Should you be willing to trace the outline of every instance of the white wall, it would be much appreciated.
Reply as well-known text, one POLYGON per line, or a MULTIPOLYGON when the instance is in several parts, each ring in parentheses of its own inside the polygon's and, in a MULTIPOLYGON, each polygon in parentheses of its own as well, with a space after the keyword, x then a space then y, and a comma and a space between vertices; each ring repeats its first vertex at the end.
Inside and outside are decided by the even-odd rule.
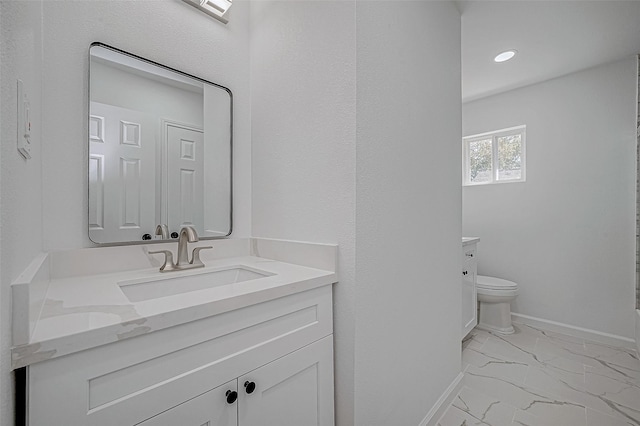
POLYGON ((88 51, 90 43, 98 41, 217 83, 230 88, 234 94, 234 236, 250 236, 250 119, 248 21, 249 4, 245 2, 234 2, 233 18, 228 25, 224 25, 180 1, 165 0, 149 2, 132 1, 44 2, 43 17, 44 48, 43 107, 47 113, 44 117, 43 127, 50 141, 42 148, 48 161, 43 165, 44 195, 42 205, 47 213, 44 218, 44 250, 69 249, 92 245, 87 236, 87 216, 86 139, 88 51))
POLYGON ((460 237, 461 210, 459 176, 460 138, 460 16, 449 2, 396 2, 390 15, 388 3, 328 1, 278 2, 254 2, 251 7, 253 212, 252 227, 254 236, 339 243, 339 279, 334 296, 336 412, 337 425, 418 424, 459 373, 460 237), (410 382, 423 384, 407 390, 410 382))
POLYGON ((42 63, 41 32, 41 2, 4 2, 0 3, 0 91, 0 113, 2 125, 0 135, 0 236, 0 425, 13 425, 12 382, 11 378, 9 348, 11 344, 11 297, 10 284, 42 248, 42 221, 40 212, 42 192, 41 165, 43 160, 41 120, 41 90, 40 68, 42 63), (16 81, 19 77, 22 81, 31 103, 32 141, 32 159, 27 161, 22 158, 16 148, 17 118, 17 96, 16 81))
POLYGON ((354 2, 333 1, 277 2, 259 1, 251 4, 252 114, 252 228, 254 236, 339 244, 339 284, 335 286, 334 301, 336 415, 337 425, 353 425, 353 400, 355 273, 355 51, 354 2))
POLYGON ((635 128, 635 97, 637 81, 637 65, 634 57, 465 104, 463 108, 463 135, 469 135, 523 124, 527 125, 527 182, 521 183, 467 187, 463 188, 463 234, 482 238, 479 247, 479 274, 499 276, 520 284, 520 294, 512 306, 513 312, 630 338, 634 338, 635 213, 636 151, 635 128))
POLYGON ((460 15, 452 2, 394 2, 392 7, 386 2, 357 2, 357 103, 356 270, 355 425, 418 425, 460 372, 460 295, 461 212, 460 163, 461 112, 460 15))

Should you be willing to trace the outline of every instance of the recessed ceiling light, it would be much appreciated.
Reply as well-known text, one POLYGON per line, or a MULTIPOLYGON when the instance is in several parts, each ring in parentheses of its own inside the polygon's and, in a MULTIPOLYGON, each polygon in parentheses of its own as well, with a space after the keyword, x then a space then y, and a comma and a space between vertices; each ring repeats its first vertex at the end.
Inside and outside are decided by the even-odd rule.
POLYGON ((494 61, 498 63, 507 61, 513 58, 515 55, 517 51, 515 50, 509 50, 501 53, 497 55, 494 59, 494 61))

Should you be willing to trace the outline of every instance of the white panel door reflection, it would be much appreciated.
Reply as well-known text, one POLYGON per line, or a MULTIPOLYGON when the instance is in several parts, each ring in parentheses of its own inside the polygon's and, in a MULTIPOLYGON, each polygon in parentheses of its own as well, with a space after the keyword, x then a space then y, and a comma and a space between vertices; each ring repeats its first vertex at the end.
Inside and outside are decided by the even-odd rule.
POLYGON ((175 124, 166 124, 167 148, 167 192, 165 200, 169 200, 166 204, 165 213, 166 223, 169 227, 170 232, 179 232, 182 226, 189 225, 194 226, 200 233, 204 228, 204 144, 203 131, 190 126, 183 126, 175 124))
POLYGON ((157 208, 156 203, 160 196, 156 192, 156 171, 157 155, 156 142, 158 134, 157 120, 148 114, 115 106, 92 102, 90 126, 89 197, 89 219, 90 235, 94 241, 109 242, 141 240, 144 234, 154 235, 157 208))

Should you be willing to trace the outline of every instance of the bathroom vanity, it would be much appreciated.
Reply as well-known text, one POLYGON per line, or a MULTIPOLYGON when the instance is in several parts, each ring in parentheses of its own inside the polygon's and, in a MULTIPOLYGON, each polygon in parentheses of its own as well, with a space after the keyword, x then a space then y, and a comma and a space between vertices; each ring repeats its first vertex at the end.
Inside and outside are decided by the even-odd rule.
POLYGON ((477 294, 476 290, 477 264, 477 244, 480 238, 475 238, 463 237, 462 242, 462 326, 461 337, 464 338, 477 324, 478 313, 477 308, 477 294))
POLYGON ((333 386, 332 283, 336 282, 336 246, 258 239, 216 240, 213 249, 201 254, 206 267, 198 270, 163 273, 158 272, 159 256, 149 254, 146 246, 115 247, 50 254, 15 284, 14 303, 31 291, 29 336, 12 350, 13 368, 27 367, 29 424, 34 425, 218 425, 333 425, 333 386), (112 269, 120 260, 128 270, 112 269), (47 289, 43 298, 35 296, 44 285, 47 289), (174 290, 184 285, 185 293, 174 290))

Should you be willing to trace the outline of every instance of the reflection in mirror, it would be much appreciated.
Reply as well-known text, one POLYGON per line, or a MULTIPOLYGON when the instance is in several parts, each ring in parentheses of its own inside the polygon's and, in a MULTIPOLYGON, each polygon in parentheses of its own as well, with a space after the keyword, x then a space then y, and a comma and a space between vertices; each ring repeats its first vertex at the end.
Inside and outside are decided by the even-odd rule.
POLYGON ((231 176, 232 98, 229 89, 129 54, 99 43, 93 43, 90 50, 89 119, 89 168, 89 238, 96 243, 123 243, 162 239, 179 232, 182 226, 193 225, 201 238, 225 237, 231 233, 231 176))

